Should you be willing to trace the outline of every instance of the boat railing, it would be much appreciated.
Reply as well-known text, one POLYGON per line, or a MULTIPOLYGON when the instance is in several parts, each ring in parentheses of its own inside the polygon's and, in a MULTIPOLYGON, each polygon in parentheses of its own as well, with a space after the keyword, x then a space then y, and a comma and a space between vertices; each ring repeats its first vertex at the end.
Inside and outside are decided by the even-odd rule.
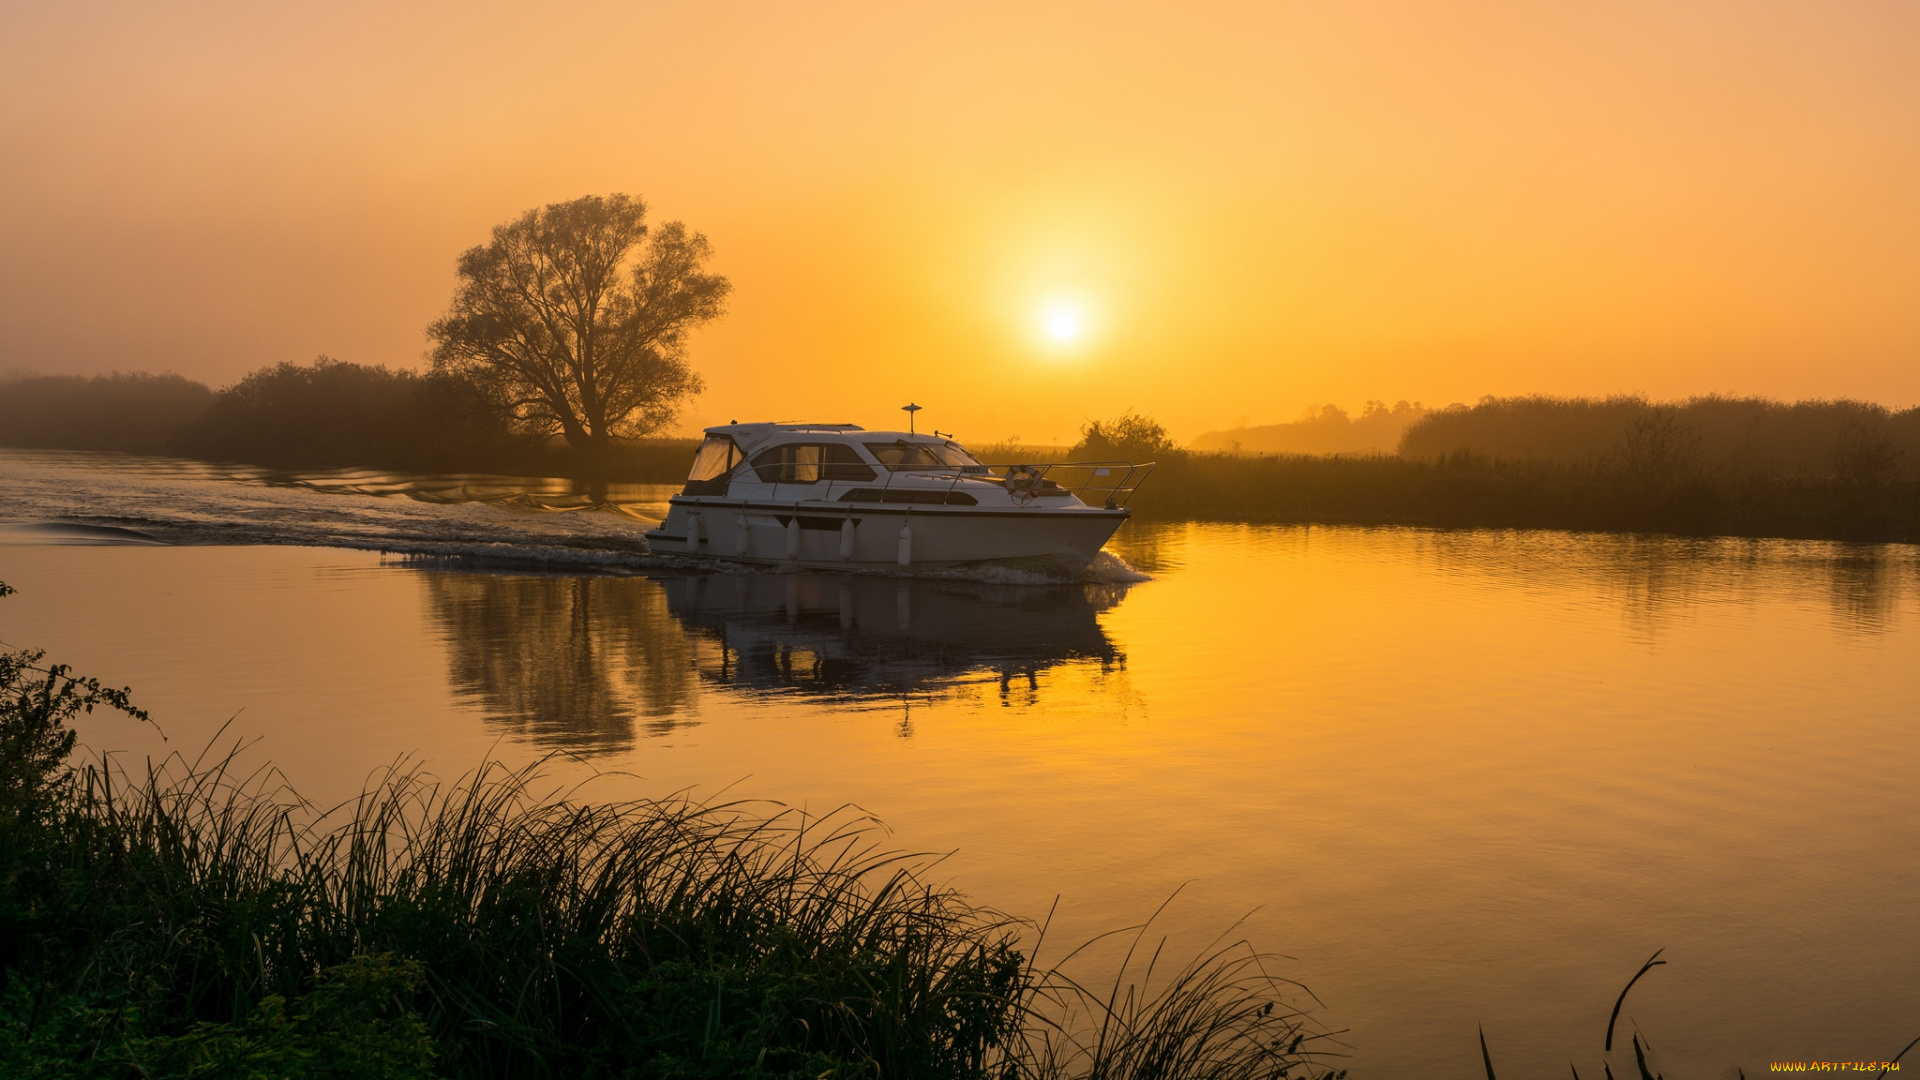
POLYGON ((1122 509, 1155 468, 1154 461, 1138 464, 1122 460, 1031 464, 1022 463, 986 466, 1004 484, 1013 470, 1024 470, 1037 477, 1035 494, 1043 497, 1055 489, 1063 490, 1088 504, 1114 509, 1122 509))
MULTIPOLYGON (((895 492, 894 481, 903 475, 922 480, 946 481, 944 487, 914 484, 912 491, 940 495, 938 503, 954 505, 953 495, 966 484, 988 482, 1008 488, 1018 503, 1028 504, 1059 494, 1070 494, 1085 504, 1122 509, 1155 468, 1155 462, 1108 461, 948 465, 880 465, 878 474, 870 475, 871 466, 842 463, 781 463, 769 481, 774 485, 773 499, 778 500, 781 485, 805 486, 804 502, 837 502, 854 490, 878 488, 884 495, 895 492), (861 475, 843 475, 857 468, 861 475)), ((758 467, 764 480, 769 466, 758 467)))

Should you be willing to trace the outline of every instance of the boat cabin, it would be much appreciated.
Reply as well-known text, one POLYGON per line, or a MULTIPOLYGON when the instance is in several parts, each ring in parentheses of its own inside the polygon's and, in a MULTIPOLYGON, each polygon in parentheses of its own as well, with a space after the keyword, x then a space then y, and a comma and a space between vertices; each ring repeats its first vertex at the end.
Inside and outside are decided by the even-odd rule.
MULTIPOLYGON (((952 439, 891 431, 869 431, 852 424, 812 425, 757 423, 708 428, 681 494, 691 496, 725 496, 742 486, 827 484, 837 498, 851 491, 843 485, 882 482, 891 489, 899 477, 903 487, 913 479, 972 477, 998 484, 988 468, 952 439)), ((790 487, 783 494, 790 499, 820 497, 812 492, 797 492, 790 487)))

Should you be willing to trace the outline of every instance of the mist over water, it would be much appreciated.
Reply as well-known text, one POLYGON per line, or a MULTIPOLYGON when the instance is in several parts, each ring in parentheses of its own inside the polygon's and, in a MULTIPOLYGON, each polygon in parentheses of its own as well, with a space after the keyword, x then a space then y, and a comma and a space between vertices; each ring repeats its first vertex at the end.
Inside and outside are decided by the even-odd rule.
POLYGON ((197 752, 225 724, 315 799, 348 797, 371 769, 409 752, 452 775, 490 754, 514 762, 561 750, 555 778, 616 795, 691 789, 825 809, 852 802, 886 820, 902 848, 945 852, 952 880, 988 904, 1039 915, 1059 896, 1056 942, 1139 920, 1180 889, 1164 923, 1182 953, 1253 911, 1241 932, 1287 955, 1355 1050, 1356 1076, 1478 1076, 1476 1025, 1484 1025, 1503 1077, 1589 1069, 1619 986, 1656 947, 1672 962, 1637 985, 1623 1017, 1651 1039, 1667 1076, 1759 1075, 1768 1060, 1887 1058, 1907 1042, 1920 1006, 1920 933, 1910 901, 1920 883, 1920 804, 1909 765, 1920 751, 1920 552, 1908 546, 1482 531, 1134 524, 1111 551, 1151 579, 1035 584, 814 574, 700 574, 649 562, 636 538, 659 491, 626 491, 625 512, 588 508, 563 486, 343 473, 297 477, 137 459, 7 453, 0 463, 0 577, 22 591, 0 604, 0 635, 135 691, 169 737, 107 715, 89 719, 84 740, 131 753, 197 752))

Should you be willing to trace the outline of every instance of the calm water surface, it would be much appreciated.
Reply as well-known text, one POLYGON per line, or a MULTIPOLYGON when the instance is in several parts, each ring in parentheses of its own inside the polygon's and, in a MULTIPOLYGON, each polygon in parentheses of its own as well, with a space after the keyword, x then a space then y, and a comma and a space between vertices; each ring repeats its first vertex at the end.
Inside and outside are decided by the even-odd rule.
POLYGON ((646 558, 634 538, 665 492, 628 490, 623 513, 579 509, 563 487, 345 474, 299 478, 103 456, 0 453, 0 577, 21 593, 0 603, 0 635, 134 688, 166 732, 95 716, 82 733, 91 746, 140 754, 198 750, 225 727, 315 797, 345 797, 374 768, 407 753, 450 775, 491 754, 516 763, 564 750, 554 772, 612 796, 687 789, 829 809, 851 802, 886 820, 899 847, 951 854, 939 872, 989 905, 1040 915, 1059 897, 1055 941, 1139 921, 1178 891, 1161 924, 1188 953, 1229 927, 1280 953, 1353 1048, 1357 1075, 1479 1077, 1476 1025, 1484 1025, 1503 1075, 1556 1075, 1571 1060, 1596 1073, 1607 1015, 1623 982, 1656 947, 1672 961, 1636 986, 1623 1016, 1650 1039, 1668 1076, 1758 1075, 1771 1059, 1885 1059, 1920 1032, 1920 716, 1920 557, 1912 547, 1387 529, 1130 526, 1109 548, 1149 581, 1113 561, 1087 581, 1059 583, 692 572, 646 558))

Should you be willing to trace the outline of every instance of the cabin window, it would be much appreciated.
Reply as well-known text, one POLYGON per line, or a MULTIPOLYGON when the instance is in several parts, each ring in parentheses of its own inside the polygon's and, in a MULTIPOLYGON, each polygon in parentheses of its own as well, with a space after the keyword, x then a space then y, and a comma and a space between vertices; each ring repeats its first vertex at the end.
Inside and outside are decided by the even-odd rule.
POLYGON ((854 447, 844 444, 826 444, 823 448, 823 474, 825 479, 834 480, 869 481, 874 479, 876 475, 873 469, 861 459, 854 447))
POLYGON ((743 455, 731 438, 723 435, 709 435, 701 445, 696 453, 683 494, 693 495, 706 494, 725 494, 730 473, 743 459, 743 455))
POLYGON ((870 481, 876 476, 871 467, 864 463, 852 447, 842 444, 786 444, 763 451, 755 456, 752 463, 760 480, 767 483, 812 483, 824 480, 870 481))

